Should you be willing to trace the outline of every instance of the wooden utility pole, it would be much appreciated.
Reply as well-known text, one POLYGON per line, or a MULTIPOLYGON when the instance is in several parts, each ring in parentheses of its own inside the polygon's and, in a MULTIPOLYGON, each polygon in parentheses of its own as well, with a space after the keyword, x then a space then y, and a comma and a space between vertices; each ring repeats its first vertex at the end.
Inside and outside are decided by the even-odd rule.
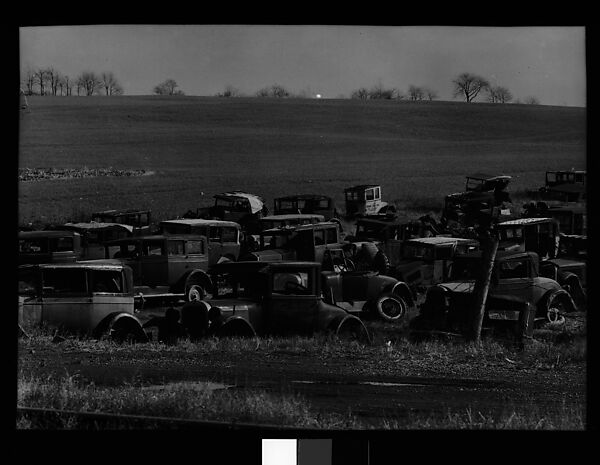
POLYGON ((490 282, 491 278, 499 242, 496 232, 492 228, 488 228, 480 234, 480 243, 482 252, 481 265, 481 271, 475 283, 474 290, 474 298, 473 307, 474 313, 472 329, 472 333, 469 338, 479 345, 480 342, 482 325, 490 282))

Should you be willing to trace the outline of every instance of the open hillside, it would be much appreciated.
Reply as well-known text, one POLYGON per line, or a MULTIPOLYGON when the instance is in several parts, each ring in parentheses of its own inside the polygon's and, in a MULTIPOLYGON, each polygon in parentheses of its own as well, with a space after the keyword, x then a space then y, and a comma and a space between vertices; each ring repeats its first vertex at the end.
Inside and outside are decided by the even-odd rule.
POLYGON ((542 185, 546 169, 585 168, 586 132, 586 110, 582 108, 449 102, 428 102, 194 97, 125 96, 119 97, 30 97, 28 110, 20 114, 19 168, 71 168, 145 170, 146 176, 122 177, 97 177, 19 182, 19 222, 78 220, 95 210, 114 208, 150 208, 155 219, 172 218, 198 206, 210 204, 215 193, 231 190, 243 190, 263 196, 271 209, 273 198, 286 194, 315 193, 330 195, 343 207, 343 188, 360 183, 381 183, 384 200, 396 202, 401 209, 410 207, 433 208, 441 206, 445 194, 463 189, 465 174, 479 171, 512 175, 511 193, 542 185))

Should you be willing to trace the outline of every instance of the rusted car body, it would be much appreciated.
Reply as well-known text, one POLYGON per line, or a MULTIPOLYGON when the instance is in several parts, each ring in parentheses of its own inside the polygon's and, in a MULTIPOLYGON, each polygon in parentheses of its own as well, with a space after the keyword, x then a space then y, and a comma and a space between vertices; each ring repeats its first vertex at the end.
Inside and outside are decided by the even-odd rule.
POLYGON ((547 171, 545 175, 545 187, 554 187, 559 185, 570 184, 578 184, 585 185, 586 179, 586 170, 572 170, 568 171, 562 170, 555 171, 547 171))
POLYGON ((118 261, 130 267, 133 271, 133 280, 136 293, 142 293, 145 299, 159 299, 170 300, 182 298, 186 300, 198 300, 205 296, 207 289, 212 288, 212 282, 207 272, 209 267, 208 250, 208 243, 205 236, 185 235, 153 235, 149 236, 137 236, 105 243, 106 259, 110 262, 118 261), (109 254, 113 247, 118 247, 118 251, 111 256, 109 254))
POLYGON ((204 236, 208 238, 208 253, 209 267, 223 260, 238 260, 240 254, 241 242, 241 227, 237 222, 218 220, 194 219, 176 219, 172 220, 162 221, 159 225, 161 234, 166 235, 181 235, 185 234, 200 235, 204 236))
POLYGON ((367 184, 363 185, 357 185, 344 189, 346 213, 346 217, 352 217, 372 215, 391 216, 396 216, 396 211, 395 206, 381 200, 381 186, 372 184, 367 184))
POLYGON ((274 201, 274 215, 293 214, 319 214, 324 216, 325 221, 336 220, 339 216, 338 211, 332 198, 324 195, 310 194, 295 195, 276 198, 274 201))
POLYGON ((213 298, 187 305, 182 311, 182 321, 192 335, 202 331, 190 326, 208 321, 208 332, 221 336, 246 335, 309 335, 319 332, 330 332, 340 336, 347 334, 370 343, 370 335, 361 320, 339 307, 325 303, 322 297, 320 264, 315 262, 292 261, 294 262, 232 262, 219 264, 212 271, 215 283, 219 283, 213 290, 213 298), (192 318, 194 312, 207 312, 208 318, 192 318))
POLYGON ((18 324, 23 328, 43 324, 73 332, 98 337, 108 335, 117 340, 130 339, 142 342, 148 340, 139 321, 134 315, 134 303, 132 270, 128 266, 109 264, 60 263, 56 264, 23 265, 18 268, 19 292, 19 305, 18 324))
POLYGON ((554 280, 567 289, 578 305, 582 305, 585 301, 586 275, 586 261, 569 259, 562 251, 561 243, 566 238, 559 233, 559 224, 557 220, 552 218, 521 218, 521 219, 504 222, 497 225, 500 236, 499 250, 524 251, 534 252, 541 258, 540 265, 540 275, 554 280))
MULTIPOLYGON (((380 274, 374 271, 354 271, 351 264, 345 263, 340 266, 339 261, 332 257, 332 267, 323 266, 322 277, 322 288, 325 302, 341 307, 364 318, 377 318, 390 322, 400 321, 415 304, 413 294, 407 284, 399 281, 392 277, 380 274)), ((327 251, 327 254, 336 255, 339 260, 348 262, 342 249, 327 251)))
POLYGON ((389 274, 402 281, 406 282, 414 292, 424 291, 428 287, 443 282, 448 278, 451 265, 453 260, 456 256, 479 250, 479 242, 474 239, 437 236, 433 237, 408 239, 402 243, 401 252, 401 259, 390 269, 389 274))
POLYGON ((241 259, 249 261, 267 261, 288 260, 313 261, 322 263, 326 251, 333 248, 338 249, 342 247, 338 225, 332 222, 319 223, 290 227, 278 228, 262 231, 259 236, 259 250, 248 254, 241 259))
MULTIPOLYGON (((566 313, 577 310, 577 306, 568 292, 558 282, 539 275, 539 257, 533 252, 516 252, 498 251, 493 269, 483 323, 485 327, 503 326, 520 335, 532 335, 535 320, 556 321, 566 313)), ((411 323, 414 329, 432 329, 466 334, 471 330, 474 316, 473 302, 475 282, 482 266, 481 252, 473 252, 454 258, 451 269, 449 280, 429 288, 419 314, 411 323)))
POLYGON ((278 214, 262 217, 260 220, 261 231, 277 228, 317 223, 325 221, 325 216, 318 214, 278 214))
POLYGON ((521 218, 498 223, 497 228, 500 240, 498 250, 527 251, 531 251, 535 252, 542 258, 556 258, 559 254, 559 244, 560 240, 559 231, 559 222, 551 218, 521 218))
POLYGON ((133 235, 146 235, 152 233, 151 214, 151 210, 116 210, 108 210, 96 212, 92 214, 91 221, 101 223, 115 223, 133 226, 133 235))
POLYGON ((67 223, 61 226, 62 229, 74 231, 81 235, 81 249, 82 247, 81 259, 101 259, 105 257, 105 250, 104 243, 114 240, 122 238, 132 237, 134 228, 133 226, 127 224, 111 223, 85 222, 78 223, 67 223))
POLYGON ((503 221, 511 219, 515 216, 509 194, 506 189, 512 177, 503 175, 492 175, 477 173, 466 177, 465 191, 446 195, 444 203, 444 208, 442 214, 442 222, 448 231, 459 231, 467 227, 473 227, 492 220, 503 221))
POLYGON ((18 264, 25 264, 73 262, 81 258, 83 252, 81 243, 82 239, 80 234, 76 232, 68 230, 44 230, 42 231, 22 231, 18 233, 18 264))
POLYGON ((213 206, 197 208, 196 212, 188 211, 184 216, 184 218, 216 219, 235 222, 241 225, 243 231, 249 234, 258 234, 260 228, 259 219, 268 214, 268 210, 262 198, 256 195, 239 191, 232 191, 214 195, 215 202, 213 206))

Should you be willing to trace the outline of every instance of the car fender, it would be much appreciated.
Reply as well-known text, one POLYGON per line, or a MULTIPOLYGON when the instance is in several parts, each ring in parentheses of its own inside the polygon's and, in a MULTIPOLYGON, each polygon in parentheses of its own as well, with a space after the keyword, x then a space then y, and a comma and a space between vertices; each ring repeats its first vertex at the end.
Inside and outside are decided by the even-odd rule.
POLYGON ((202 286, 205 291, 212 289, 213 284, 212 280, 206 271, 197 269, 186 272, 171 288, 171 291, 175 293, 182 293, 186 292, 187 288, 192 285, 196 284, 202 286))
POLYGON ((93 337, 98 338, 110 333, 111 329, 115 327, 117 323, 122 323, 125 321, 133 325, 139 338, 140 342, 148 342, 148 338, 140 321, 134 316, 128 313, 122 312, 117 312, 107 315, 96 327, 92 333, 93 337))
POLYGON ((537 303, 537 311, 538 315, 545 315, 549 309, 550 305, 554 300, 558 298, 563 299, 569 308, 568 312, 577 311, 577 306, 570 295, 567 291, 561 288, 557 290, 552 291, 548 291, 537 303))
POLYGON ((400 281, 384 290, 392 293, 402 298, 411 309, 415 306, 415 299, 413 294, 409 286, 404 282, 400 281))
POLYGON ((363 322, 358 317, 348 314, 345 315, 341 314, 336 316, 330 320, 326 330, 327 331, 332 333, 339 337, 348 332, 353 333, 353 337, 364 343, 369 345, 373 342, 370 334, 363 322))
POLYGON ((255 329, 247 320, 239 316, 230 316, 224 320, 215 333, 219 337, 248 337, 253 338, 257 336, 255 329))

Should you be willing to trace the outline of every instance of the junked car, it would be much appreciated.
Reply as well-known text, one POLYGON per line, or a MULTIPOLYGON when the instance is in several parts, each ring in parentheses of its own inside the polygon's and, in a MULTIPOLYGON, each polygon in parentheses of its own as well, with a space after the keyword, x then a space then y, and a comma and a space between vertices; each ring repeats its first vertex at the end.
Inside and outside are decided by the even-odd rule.
POLYGON ((467 176, 464 192, 453 193, 446 196, 441 220, 446 230, 453 232, 484 223, 493 219, 500 221, 508 220, 515 216, 509 194, 506 190, 511 178, 510 176, 479 173, 467 176))
POLYGON ((276 198, 274 201, 274 215, 293 214, 318 214, 324 216, 325 221, 338 221, 339 215, 333 199, 329 196, 314 194, 301 194, 297 195, 293 195, 276 198))
POLYGON ((105 244, 106 260, 99 260, 109 263, 120 262, 130 267, 133 271, 133 281, 136 293, 142 293, 145 302, 151 299, 157 301, 175 301, 182 298, 187 301, 200 300, 212 286, 212 282, 207 272, 209 267, 208 248, 208 242, 205 236, 186 235, 153 235, 149 236, 139 236, 112 241, 105 244), (115 247, 119 248, 112 256, 108 254, 115 247))
POLYGON ((325 251, 332 248, 338 248, 342 247, 338 225, 332 222, 319 223, 270 229, 262 231, 259 236, 259 243, 258 250, 247 254, 243 259, 249 261, 266 261, 287 260, 314 261, 322 263, 325 251))
MULTIPOLYGON (((557 322, 567 313, 576 311, 577 307, 570 294, 555 280, 541 276, 539 270, 539 257, 533 252, 498 251, 495 259, 486 305, 483 326, 487 328, 501 327, 519 335, 531 335, 536 321, 557 322)), ((482 252, 478 251, 455 257, 452 264, 448 280, 428 289, 426 295, 425 302, 421 305, 419 314, 411 323, 412 328, 418 330, 435 330, 466 334, 471 330, 475 311, 473 307, 475 282, 481 272, 482 260, 482 252)))
POLYGON ((77 223, 66 223, 59 228, 66 230, 74 231, 81 235, 81 249, 82 247, 81 259, 101 259, 105 257, 105 250, 104 243, 114 240, 133 236, 134 227, 132 225, 115 223, 83 222, 77 223))
POLYGON ((393 217, 397 214, 395 206, 386 202, 381 200, 381 186, 373 184, 365 184, 349 187, 344 190, 345 200, 346 216, 350 218, 360 216, 382 216, 393 217))
POLYGON ((108 336, 117 341, 131 340, 141 342, 147 341, 147 337, 139 320, 134 316, 133 271, 127 266, 111 264, 71 263, 57 263, 55 264, 21 265, 18 269, 18 288, 19 300, 18 323, 21 328, 44 325, 75 333, 90 335, 97 338, 108 336))
POLYGON ((407 284, 396 279, 370 270, 355 270, 352 262, 342 249, 328 249, 326 253, 321 278, 323 282, 322 288, 325 302, 342 307, 348 311, 363 318, 376 318, 391 322, 402 320, 415 305, 413 293, 407 284))
POLYGON ((162 221, 159 225, 161 234, 168 235, 183 235, 187 234, 198 235, 202 235, 208 238, 208 249, 209 267, 224 260, 238 260, 241 248, 241 227, 237 222, 218 220, 196 219, 175 219, 173 220, 162 221))
POLYGON ((309 335, 319 332, 328 332, 343 337, 349 337, 370 343, 370 336, 362 321, 342 308, 323 302, 320 277, 321 269, 319 263, 298 261, 286 262, 254 262, 230 262, 217 265, 212 271, 215 284, 212 298, 185 305, 182 311, 182 322, 190 334, 211 333, 220 336, 309 335))
POLYGON ((214 195, 215 202, 213 206, 207 207, 200 207, 194 212, 190 210, 183 217, 187 218, 216 219, 235 222, 241 225, 242 229, 249 234, 256 234, 260 231, 259 219, 268 214, 268 210, 265 204, 264 199, 257 195, 239 191, 233 191, 214 195))
POLYGON ((406 282, 414 292, 424 291, 428 287, 445 281, 448 277, 449 270, 453 260, 456 256, 479 250, 479 242, 474 239, 436 236, 434 237, 408 239, 403 242, 401 248, 401 258, 395 265, 390 268, 389 274, 402 281, 406 282))
POLYGON ((541 258, 540 265, 540 275, 553 279, 567 289, 578 305, 582 305, 585 301, 586 273, 586 262, 580 259, 573 259, 562 253, 561 242, 566 239, 560 234, 558 220, 551 218, 522 218, 497 224, 500 240, 498 250, 527 251, 535 252, 541 258))
POLYGON ((91 219, 92 222, 103 223, 116 223, 133 226, 133 235, 146 235, 152 233, 151 212, 150 210, 144 210, 126 209, 122 210, 114 209, 109 210, 99 211, 92 214, 91 219))
POLYGON ((20 231, 18 234, 18 264, 48 263, 73 262, 81 258, 83 252, 81 242, 82 242, 81 235, 76 232, 68 230, 43 230, 39 231, 20 231))
POLYGON ((261 231, 270 229, 307 224, 319 223, 325 221, 325 217, 323 215, 315 214, 277 214, 263 217, 260 220, 260 225, 261 231))

